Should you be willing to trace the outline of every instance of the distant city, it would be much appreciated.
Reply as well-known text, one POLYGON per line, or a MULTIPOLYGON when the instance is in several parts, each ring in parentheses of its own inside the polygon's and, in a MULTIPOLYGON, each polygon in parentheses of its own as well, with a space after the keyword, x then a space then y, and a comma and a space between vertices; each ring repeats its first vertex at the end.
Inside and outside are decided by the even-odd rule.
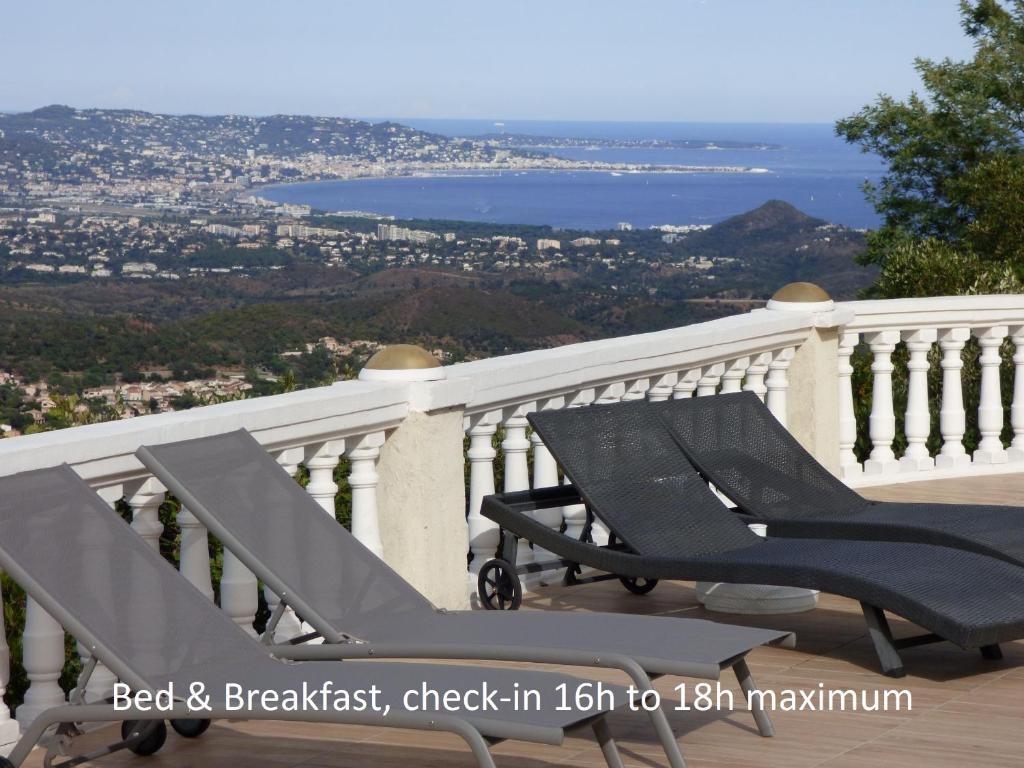
POLYGON ((253 187, 286 182, 409 175, 428 172, 468 170, 603 170, 611 172, 731 173, 758 172, 764 169, 731 166, 663 166, 640 163, 612 163, 565 159, 527 147, 509 146, 507 137, 451 138, 388 122, 373 124, 351 119, 285 115, 259 118, 232 115, 217 117, 162 115, 126 110, 81 110, 52 105, 27 113, 0 115, 0 204, 43 202, 63 207, 83 204, 129 206, 187 213, 246 214, 272 203, 244 192, 253 187))

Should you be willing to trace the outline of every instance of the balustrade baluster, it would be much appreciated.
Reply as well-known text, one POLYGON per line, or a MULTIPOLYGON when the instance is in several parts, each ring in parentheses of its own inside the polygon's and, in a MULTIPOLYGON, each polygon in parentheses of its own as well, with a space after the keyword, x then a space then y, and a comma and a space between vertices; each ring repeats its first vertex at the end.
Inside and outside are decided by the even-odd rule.
POLYGON ((725 369, 722 375, 722 379, 720 392, 724 394, 740 392, 742 388, 742 382, 750 363, 750 357, 740 357, 726 364, 725 369))
MULTIPOLYGON (((504 435, 501 445, 504 457, 504 468, 503 491, 508 492, 528 490, 530 486, 528 460, 528 453, 530 442, 526 435, 528 424, 525 414, 536 409, 536 403, 531 402, 507 410, 503 423, 504 435)), ((517 551, 517 565, 524 565, 534 562, 534 552, 528 540, 520 538, 518 542, 517 551)))
MULTIPOLYGON (((578 540, 584 529, 586 518, 586 509, 583 503, 567 505, 561 509, 565 526, 565 535, 578 540)), ((595 401, 596 389, 588 388, 580 391, 567 403, 567 408, 574 408, 583 407, 595 401)), ((571 484, 571 479, 566 475, 563 479, 564 484, 571 484)))
POLYGON ((680 376, 676 384, 673 388, 673 399, 685 399, 693 396, 702 375, 702 370, 698 368, 687 371, 680 376))
POLYGON ((23 663, 29 683, 23 702, 16 710, 16 718, 22 728, 26 728, 41 712, 65 702, 65 697, 59 682, 65 659, 65 634, 63 628, 30 596, 27 600, 25 628, 23 635, 23 663))
MULTIPOLYGON (((102 701, 112 694, 117 678, 103 663, 97 663, 87 683, 84 693, 85 701, 90 702, 102 701)), ((97 493, 112 507, 124 496, 123 487, 119 485, 97 489, 97 493)), ((76 644, 76 649, 83 665, 88 661, 91 655, 88 648, 79 640, 76 644)), ((119 599, 119 595, 111 593, 99 596, 100 602, 111 601, 119 599)), ((92 567, 109 568, 109 564, 102 563, 91 563, 92 567)), ((95 584, 104 583, 98 579, 95 584)))
MULTIPOLYGON (((624 401, 628 389, 624 383, 613 383, 596 390, 595 404, 612 404, 624 401)), ((600 546, 606 545, 609 539, 610 531, 599 519, 594 519, 591 532, 593 542, 600 546)), ((638 386, 639 381, 632 383, 634 387, 638 386)), ((646 380, 642 380, 644 388, 646 388, 646 380)))
POLYGON ((900 460, 900 468, 904 471, 918 471, 932 469, 935 463, 928 451, 926 443, 931 429, 931 419, 929 405, 927 376, 930 366, 928 355, 937 337, 937 332, 934 328, 903 332, 902 337, 908 348, 908 395, 905 416, 905 431, 907 446, 904 456, 900 460))
POLYGON ((839 417, 838 426, 839 460, 841 475, 844 479, 860 475, 863 471, 863 467, 857 460, 854 450, 857 437, 857 426, 852 387, 852 378, 853 368, 851 362, 851 356, 859 340, 859 334, 854 332, 844 332, 839 335, 838 346, 838 405, 839 417))
POLYGON ((869 432, 873 445, 869 460, 865 461, 864 470, 866 474, 884 474, 898 471, 899 465, 892 448, 892 444, 895 437, 895 414, 893 406, 892 375, 894 368, 891 357, 896 345, 900 339, 900 332, 896 329, 868 334, 866 338, 874 357, 871 368, 873 375, 872 408, 869 420, 869 432))
POLYGON ((943 372, 941 405, 940 410, 940 431, 943 442, 940 452, 936 459, 936 467, 942 469, 954 469, 968 466, 971 461, 963 444, 963 439, 966 429, 966 418, 962 390, 962 352, 970 335, 969 328, 953 328, 939 331, 938 339, 942 355, 940 364, 943 372))
POLYGON ((1013 397, 1011 407, 1011 423, 1013 434, 1011 445, 1007 451, 1008 461, 1024 461, 1024 326, 1015 326, 1010 328, 1011 339, 1014 345, 1014 376, 1013 397))
POLYGON ((746 379, 743 385, 743 390, 754 392, 763 402, 767 391, 765 381, 765 377, 769 370, 769 365, 772 358, 772 352, 764 352, 752 358, 746 372, 746 379))
POLYGON ((1005 463, 1008 459, 1007 453, 1002 444, 1001 435, 1004 419, 1000 379, 1000 366, 1001 362, 1000 347, 1008 332, 1007 326, 995 326, 976 330, 975 334, 981 349, 979 360, 981 370, 980 379, 980 402, 978 412, 978 426, 981 437, 978 446, 973 455, 973 462, 981 464, 992 464, 1005 463))
POLYGON ((499 530, 497 524, 480 514, 482 498, 495 492, 493 463, 496 455, 492 440, 496 432, 501 413, 494 411, 470 416, 467 431, 470 441, 467 457, 470 463, 470 483, 467 520, 470 550, 473 555, 470 564, 472 589, 476 589, 476 575, 484 563, 495 555, 499 540, 499 530))
POLYGON ((673 396, 674 387, 677 383, 679 378, 678 373, 672 372, 660 376, 654 379, 648 392, 648 398, 650 402, 661 402, 669 400, 673 396))
POLYGON ((223 553, 223 565, 220 583, 220 607, 245 631, 254 637, 256 633, 253 626, 258 606, 258 582, 254 574, 226 547, 223 553))
POLYGON ((154 478, 150 478, 127 488, 125 498, 132 510, 132 518, 131 527, 148 545, 158 552, 160 548, 160 539, 165 528, 159 519, 159 509, 165 498, 166 490, 162 484, 154 478))
MULTIPOLYGON (((538 433, 534 430, 529 438, 533 449, 533 485, 534 489, 554 487, 559 484, 557 464, 538 433)), ((533 513, 536 520, 555 531, 560 529, 563 518, 562 508, 555 507, 546 509, 538 509, 533 513)), ((561 409, 565 404, 565 397, 558 397, 540 401, 539 406, 540 411, 561 409)), ((536 561, 543 562, 556 559, 556 555, 540 547, 534 547, 534 557, 536 561)))
POLYGON ((207 530, 202 524, 183 504, 179 510, 177 520, 181 531, 179 564, 180 572, 202 593, 212 601, 214 596, 211 579, 207 530))
POLYGON ((345 440, 332 440, 308 446, 304 449, 304 462, 309 474, 309 480, 305 490, 331 517, 335 517, 335 502, 339 486, 334 482, 334 474, 341 456, 345 451, 345 440))
POLYGON ((702 375, 697 383, 696 394, 697 397, 714 395, 717 393, 719 384, 725 371, 725 363, 716 363, 704 368, 702 375))
POLYGON ((645 399, 650 385, 650 380, 646 378, 642 378, 629 382, 625 389, 621 397, 621 401, 636 401, 645 399))
POLYGON ((378 476, 376 466, 386 435, 382 432, 374 432, 366 435, 356 441, 355 448, 347 453, 351 463, 349 479, 352 495, 352 534, 377 556, 384 560, 384 555, 380 532, 377 499, 378 476))
MULTIPOLYGON (((304 626, 299 620, 292 607, 287 606, 275 628, 274 639, 278 642, 284 642, 291 638, 305 634, 313 628, 304 626)), ((304 457, 304 451, 300 448, 293 448, 278 452, 276 456, 277 461, 289 476, 295 476, 304 457)), ((269 611, 273 614, 281 599, 268 587, 264 586, 264 595, 269 611)))
POLYGON ((772 357, 766 379, 766 391, 765 402, 768 408, 775 417, 783 426, 787 426, 788 422, 788 369, 795 353, 795 347, 787 347, 775 352, 772 357))

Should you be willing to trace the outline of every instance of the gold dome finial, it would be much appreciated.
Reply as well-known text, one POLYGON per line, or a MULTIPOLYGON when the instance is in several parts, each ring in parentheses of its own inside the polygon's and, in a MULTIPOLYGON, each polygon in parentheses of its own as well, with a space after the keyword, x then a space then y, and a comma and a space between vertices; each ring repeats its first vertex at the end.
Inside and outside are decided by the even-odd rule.
POLYGON ((816 284, 808 282, 792 282, 777 290, 767 304, 767 309, 784 310, 811 311, 823 311, 832 309, 835 304, 826 291, 816 284))
POLYGON ((394 344, 385 347, 374 354, 360 372, 359 380, 384 380, 431 381, 445 378, 445 373, 440 361, 423 348, 416 345, 406 344, 394 344))

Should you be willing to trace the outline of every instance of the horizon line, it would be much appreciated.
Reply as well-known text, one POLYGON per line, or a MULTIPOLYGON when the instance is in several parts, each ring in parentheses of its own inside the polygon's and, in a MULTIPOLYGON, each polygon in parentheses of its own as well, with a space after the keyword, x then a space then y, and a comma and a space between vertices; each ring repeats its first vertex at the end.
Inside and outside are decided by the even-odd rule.
POLYGON ((413 121, 447 121, 539 123, 638 124, 663 125, 771 125, 832 126, 839 119, 802 121, 798 120, 773 120, 649 119, 623 119, 536 117, 523 118, 515 117, 447 117, 406 115, 398 116, 329 114, 293 112, 268 112, 264 113, 244 112, 157 111, 135 107, 125 106, 111 107, 95 106, 83 107, 53 102, 29 109, 11 109, 0 106, 0 114, 13 115, 22 115, 50 107, 67 107, 82 111, 122 111, 141 112, 155 115, 213 117, 238 116, 253 118, 266 118, 280 115, 334 119, 353 119, 371 123, 413 121))

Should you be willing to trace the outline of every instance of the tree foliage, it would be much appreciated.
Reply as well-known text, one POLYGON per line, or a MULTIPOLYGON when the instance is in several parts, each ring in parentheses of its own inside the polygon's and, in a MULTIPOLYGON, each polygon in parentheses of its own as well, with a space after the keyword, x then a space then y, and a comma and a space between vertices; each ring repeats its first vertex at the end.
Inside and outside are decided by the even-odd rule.
POLYGON ((962 27, 975 46, 974 57, 966 61, 916 59, 915 66, 922 79, 925 95, 914 93, 903 102, 886 95, 836 125, 837 134, 886 160, 889 169, 878 184, 866 184, 865 192, 885 221, 882 227, 870 235, 864 262, 881 264, 883 273, 875 292, 883 296, 925 295, 916 291, 951 293, 959 286, 987 283, 987 290, 1016 290, 1017 280, 1024 276, 1024 7, 1024 0, 965 0, 961 4, 962 27), (907 265, 935 270, 933 276, 908 280, 907 265), (948 288, 941 283, 946 263, 954 264, 948 288))

